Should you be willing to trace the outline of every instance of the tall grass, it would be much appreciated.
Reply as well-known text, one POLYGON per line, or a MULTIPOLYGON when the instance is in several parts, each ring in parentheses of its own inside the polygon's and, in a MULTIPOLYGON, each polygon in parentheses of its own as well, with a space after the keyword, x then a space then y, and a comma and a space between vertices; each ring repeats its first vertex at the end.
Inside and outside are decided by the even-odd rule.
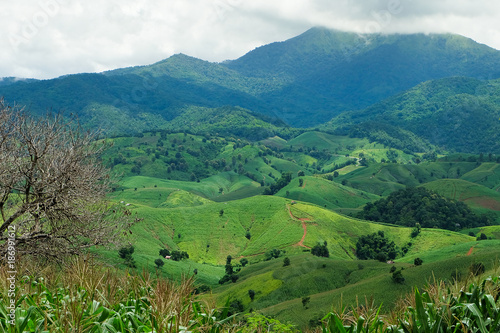
MULTIPOLYGON (((5 332, 174 332, 194 331, 219 332, 224 327, 231 327, 227 309, 218 310, 205 303, 195 300, 193 282, 193 278, 185 278, 179 283, 157 278, 149 274, 132 275, 103 268, 89 256, 77 258, 62 268, 51 266, 44 268, 25 262, 16 269, 22 273, 16 282, 16 298, 15 325, 11 325, 7 305, 10 301, 4 291, 0 296, 0 331, 5 332)), ((9 275, 7 267, 0 267, 1 290, 7 290, 7 279, 9 275)))

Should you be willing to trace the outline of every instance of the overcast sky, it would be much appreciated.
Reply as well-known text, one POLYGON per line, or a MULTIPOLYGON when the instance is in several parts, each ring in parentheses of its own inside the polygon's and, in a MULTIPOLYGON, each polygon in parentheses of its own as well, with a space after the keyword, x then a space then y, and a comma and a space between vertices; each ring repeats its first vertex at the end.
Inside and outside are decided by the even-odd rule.
POLYGON ((4 1, 0 6, 0 77, 14 76, 18 77, 51 78, 66 74, 86 72, 96 72, 130 66, 151 64, 177 53, 182 53, 210 61, 219 61, 238 58, 256 47, 276 41, 281 41, 295 36, 314 26, 320 26, 364 33, 375 32, 450 32, 460 34, 500 50, 500 1, 492 0, 280 0, 40 0, 4 1))

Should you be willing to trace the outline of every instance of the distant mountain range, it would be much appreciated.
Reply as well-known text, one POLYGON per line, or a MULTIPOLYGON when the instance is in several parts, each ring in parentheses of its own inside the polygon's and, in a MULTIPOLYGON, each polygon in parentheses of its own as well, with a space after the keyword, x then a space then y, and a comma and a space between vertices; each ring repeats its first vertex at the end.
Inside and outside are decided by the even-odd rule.
MULTIPOLYGON (((396 34, 392 35, 374 34, 364 35, 321 28, 313 28, 294 38, 260 47, 237 59, 220 63, 213 63, 179 54, 152 65, 119 69, 97 74, 76 74, 49 80, 31 80, 5 79, 0 82, 0 94, 10 103, 25 105, 34 113, 43 113, 48 109, 61 110, 79 115, 83 122, 104 127, 110 134, 169 127, 169 123, 178 117, 188 117, 195 110, 202 112, 228 106, 238 107, 276 119, 294 127, 320 127, 331 130, 355 131, 358 135, 374 135, 370 128, 373 122, 400 129, 398 133, 412 133, 435 145, 460 151, 482 150, 489 151, 500 151, 496 138, 498 118, 499 82, 494 80, 500 78, 500 51, 454 34, 396 34), (450 139, 458 131, 460 139, 450 139)), ((195 119, 204 119, 198 114, 195 119)))

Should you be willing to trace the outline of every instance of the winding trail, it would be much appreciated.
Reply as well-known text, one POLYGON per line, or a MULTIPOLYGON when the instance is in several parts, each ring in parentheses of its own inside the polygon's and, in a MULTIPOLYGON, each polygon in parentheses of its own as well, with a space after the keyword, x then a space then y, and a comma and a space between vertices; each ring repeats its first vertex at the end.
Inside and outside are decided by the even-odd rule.
POLYGON ((301 240, 297 243, 292 246, 299 246, 310 249, 312 248, 303 244, 303 243, 307 234, 307 226, 305 222, 308 221, 312 221, 308 218, 298 218, 292 214, 290 206, 287 205, 289 214, 292 219, 297 220, 301 222, 304 233, 303 233, 301 240))

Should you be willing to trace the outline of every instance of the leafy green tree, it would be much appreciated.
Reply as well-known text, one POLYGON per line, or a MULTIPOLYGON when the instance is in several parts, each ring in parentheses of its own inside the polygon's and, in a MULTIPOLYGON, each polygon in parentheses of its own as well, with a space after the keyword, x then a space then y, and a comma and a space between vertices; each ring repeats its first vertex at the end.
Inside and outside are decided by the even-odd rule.
POLYGON ((248 259, 244 258, 240 259, 240 262, 241 266, 245 267, 248 263, 248 259))
POLYGON ((134 247, 132 246, 126 246, 128 247, 123 247, 119 249, 118 253, 120 257, 120 258, 124 259, 125 263, 125 265, 131 268, 136 268, 136 264, 134 259, 132 255, 134 252, 134 247))
POLYGON ((306 296, 308 297, 302 297, 302 301, 301 299, 303 306, 303 307, 307 308, 307 304, 309 304, 310 300, 310 296, 306 296))
POLYGON ((329 251, 327 247, 327 243, 325 240, 323 244, 321 244, 319 243, 312 247, 311 252, 313 255, 321 257, 329 257, 329 251))
POLYGON ((164 261, 161 259, 157 259, 154 261, 158 269, 160 269, 163 265, 164 267, 164 261))
POLYGON ((159 250, 159 254, 161 257, 165 257, 170 255, 170 251, 167 249, 161 249, 159 250))
POLYGON ((385 261, 388 259, 395 259, 397 255, 398 251, 394 242, 389 240, 385 235, 383 231, 378 232, 367 235, 361 236, 358 240, 356 244, 356 255, 359 259, 363 260, 372 259, 376 259, 381 261, 385 261))
POLYGON ((405 278, 404 278, 401 270, 397 270, 392 273, 392 281, 395 283, 399 284, 403 284, 405 280, 405 278))
POLYGON ((249 290, 248 291, 249 296, 251 300, 252 301, 253 301, 255 296, 255 291, 251 289, 249 290))
POLYGON ((285 266, 289 266, 290 264, 290 259, 287 257, 285 257, 283 263, 284 268, 285 266))
POLYGON ((421 258, 418 257, 414 259, 414 264, 415 266, 419 266, 422 265, 423 261, 421 258))

